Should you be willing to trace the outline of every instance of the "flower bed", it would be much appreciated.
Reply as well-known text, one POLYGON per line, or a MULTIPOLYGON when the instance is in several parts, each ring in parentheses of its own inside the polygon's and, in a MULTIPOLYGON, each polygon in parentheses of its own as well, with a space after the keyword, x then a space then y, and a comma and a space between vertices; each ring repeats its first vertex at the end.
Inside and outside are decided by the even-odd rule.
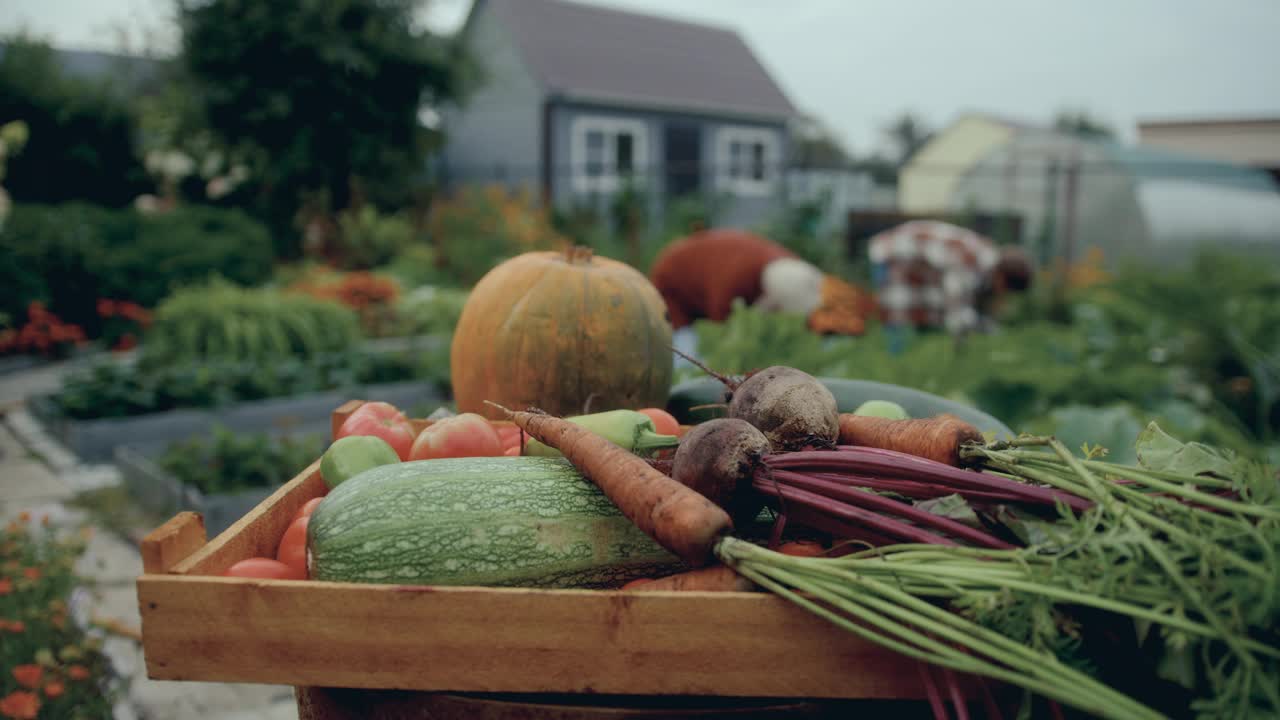
POLYGON ((35 524, 25 512, 0 533, 0 666, 0 717, 19 719, 36 718, 111 718, 114 689, 111 685, 108 660, 101 651, 101 639, 91 636, 73 620, 67 601, 79 582, 72 568, 85 547, 85 536, 62 537, 44 521, 35 524))

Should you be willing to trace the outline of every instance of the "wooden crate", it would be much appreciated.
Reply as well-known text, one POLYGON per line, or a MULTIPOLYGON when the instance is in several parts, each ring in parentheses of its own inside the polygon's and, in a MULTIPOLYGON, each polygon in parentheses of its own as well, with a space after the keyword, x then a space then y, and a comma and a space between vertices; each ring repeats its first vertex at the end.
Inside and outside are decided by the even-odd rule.
MULTIPOLYGON (((533 693, 800 698, 918 699, 926 696, 915 662, 853 636, 777 597, 764 593, 631 593, 603 591, 388 585, 236 578, 220 576, 233 563, 252 556, 273 556, 279 539, 300 506, 324 492, 318 460, 217 537, 207 542, 200 515, 182 512, 147 536, 143 543, 144 574, 137 580, 146 668, 152 679, 266 683, 298 686, 304 717, 344 717, 332 697, 316 688, 349 688, 487 693, 533 693)), ((360 402, 354 400, 333 412, 334 429, 360 402)))

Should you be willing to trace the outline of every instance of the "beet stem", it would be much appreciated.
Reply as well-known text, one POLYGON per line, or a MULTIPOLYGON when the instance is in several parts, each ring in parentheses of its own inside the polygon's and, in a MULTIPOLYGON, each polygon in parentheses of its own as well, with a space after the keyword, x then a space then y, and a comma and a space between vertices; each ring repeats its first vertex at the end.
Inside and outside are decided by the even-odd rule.
POLYGON ((789 507, 794 503, 801 503, 811 509, 847 523, 865 525, 880 532, 895 536, 914 542, 937 545, 956 546, 956 542, 952 540, 899 520, 845 504, 819 494, 790 485, 764 482, 753 485, 758 491, 786 502, 789 507))
POLYGON ((959 522, 880 495, 837 482, 808 476, 793 471, 775 470, 772 476, 783 483, 872 510, 899 515, 923 525, 928 525, 936 529, 984 547, 1000 549, 1014 549, 1014 546, 987 533, 959 522))
POLYGON ((766 459, 766 463, 772 468, 814 471, 830 470, 861 472, 985 491, 1000 491, 1007 492, 1029 501, 1051 505, 1060 500, 1073 509, 1083 511, 1092 507, 1092 502, 1071 494, 1010 480, 971 470, 962 470, 937 462, 902 453, 872 448, 840 446, 845 449, 830 451, 802 451, 773 455, 766 459))

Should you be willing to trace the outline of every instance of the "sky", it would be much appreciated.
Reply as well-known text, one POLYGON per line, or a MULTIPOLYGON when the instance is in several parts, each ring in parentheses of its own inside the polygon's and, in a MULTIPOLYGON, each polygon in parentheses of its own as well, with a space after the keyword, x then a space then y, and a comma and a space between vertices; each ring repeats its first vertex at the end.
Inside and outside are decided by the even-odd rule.
MULTIPOLYGON (((1059 109, 1085 110, 1133 140, 1138 119, 1280 116, 1280 46, 1274 39, 1280 24, 1280 0, 743 0, 581 0, 722 26, 739 31, 799 110, 817 117, 852 151, 861 155, 887 145, 881 129, 906 110, 933 127, 943 126, 965 111, 987 111, 1034 123, 1048 123, 1059 109)), ((55 45, 84 49, 173 48, 175 36, 170 19, 173 0, 0 0, 0 32, 23 27, 51 38, 55 45)), ((435 0, 423 22, 445 33, 461 25, 472 0, 435 0)))

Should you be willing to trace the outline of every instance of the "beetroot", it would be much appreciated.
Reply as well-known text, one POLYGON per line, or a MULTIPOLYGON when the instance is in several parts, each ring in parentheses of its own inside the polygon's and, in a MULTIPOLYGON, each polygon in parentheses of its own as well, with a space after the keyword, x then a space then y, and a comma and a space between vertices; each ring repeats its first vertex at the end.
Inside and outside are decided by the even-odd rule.
POLYGON ((807 446, 834 447, 839 434, 839 415, 836 401, 830 390, 808 373, 787 366, 772 366, 753 374, 733 389, 733 396, 729 406, 729 417, 744 420, 763 432, 775 451, 795 450, 807 446))

